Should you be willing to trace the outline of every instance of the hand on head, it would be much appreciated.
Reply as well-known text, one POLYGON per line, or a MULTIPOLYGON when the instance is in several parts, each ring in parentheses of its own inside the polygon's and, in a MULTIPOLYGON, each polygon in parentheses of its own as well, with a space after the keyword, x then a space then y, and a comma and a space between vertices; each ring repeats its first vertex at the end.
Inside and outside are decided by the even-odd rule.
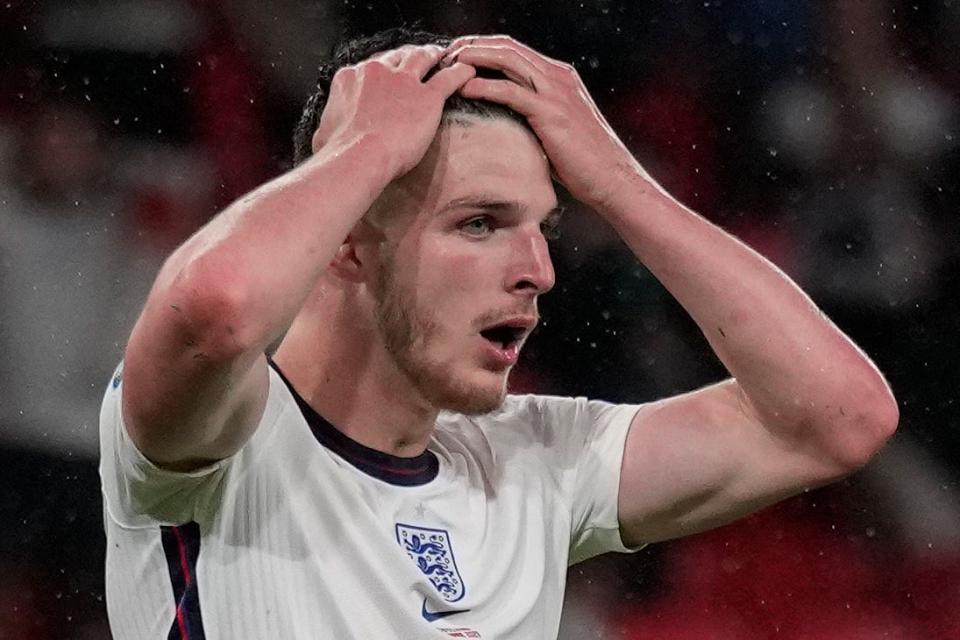
POLYGON ((642 171, 636 161, 614 132, 594 103, 575 69, 571 65, 550 58, 508 36, 507 35, 458 37, 445 51, 440 64, 466 64, 477 69, 478 73, 459 88, 459 93, 467 98, 487 100, 505 105, 525 116, 540 140, 557 176, 575 198, 600 209, 616 189, 615 182, 624 171, 642 171), (502 73, 504 78, 483 77, 482 69, 492 69, 502 73))
POLYGON ((425 78, 441 59, 444 49, 435 45, 407 45, 374 56, 357 64, 344 67, 336 73, 331 84, 329 97, 313 139, 314 151, 324 148, 335 154, 339 148, 365 136, 372 136, 379 142, 386 161, 387 178, 391 180, 409 171, 422 159, 438 128, 445 100, 475 74, 474 67, 463 63, 452 64, 425 78))

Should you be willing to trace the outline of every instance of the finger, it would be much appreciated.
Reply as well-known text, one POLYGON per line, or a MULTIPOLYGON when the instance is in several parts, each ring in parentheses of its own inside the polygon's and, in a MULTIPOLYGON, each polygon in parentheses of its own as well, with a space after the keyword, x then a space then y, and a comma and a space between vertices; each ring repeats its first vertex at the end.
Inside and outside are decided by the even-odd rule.
POLYGON ((371 57, 372 60, 376 60, 388 66, 395 67, 399 65, 403 57, 405 47, 402 48, 385 51, 371 57))
POLYGON ((454 52, 454 56, 457 61, 479 67, 494 69, 502 72, 511 80, 519 84, 526 86, 535 92, 538 92, 538 83, 542 89, 546 80, 543 74, 523 55, 514 49, 503 47, 469 45, 454 52))
POLYGON ((511 48, 523 54, 532 64, 543 72, 552 66, 563 68, 568 65, 548 57, 532 48, 507 35, 473 35, 457 38, 447 47, 447 51, 451 52, 459 48, 471 45, 500 46, 511 48))
POLYGON ((538 103, 538 99, 535 93, 510 80, 500 80, 481 78, 471 78, 460 89, 460 95, 470 99, 481 99, 502 104, 527 117, 534 115, 538 103))
POLYGON ((403 70, 414 74, 421 79, 433 68, 438 64, 444 53, 444 49, 436 45, 415 46, 403 53, 402 58, 399 64, 399 68, 403 70))
POLYGON ((446 99, 454 93, 476 75, 476 70, 473 66, 461 63, 456 63, 451 66, 440 70, 426 82, 427 85, 434 88, 446 99))

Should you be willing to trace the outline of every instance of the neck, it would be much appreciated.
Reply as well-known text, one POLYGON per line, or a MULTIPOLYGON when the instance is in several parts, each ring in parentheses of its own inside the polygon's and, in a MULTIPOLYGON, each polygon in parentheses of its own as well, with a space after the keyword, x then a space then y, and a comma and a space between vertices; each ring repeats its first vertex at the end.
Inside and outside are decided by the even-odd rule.
POLYGON ((433 431, 438 410, 425 400, 411 382, 399 369, 386 351, 376 331, 357 322, 358 314, 344 312, 327 314, 322 319, 307 311, 301 312, 288 332, 273 359, 300 396, 318 413, 349 438, 370 448, 396 456, 411 457, 424 453, 433 431))

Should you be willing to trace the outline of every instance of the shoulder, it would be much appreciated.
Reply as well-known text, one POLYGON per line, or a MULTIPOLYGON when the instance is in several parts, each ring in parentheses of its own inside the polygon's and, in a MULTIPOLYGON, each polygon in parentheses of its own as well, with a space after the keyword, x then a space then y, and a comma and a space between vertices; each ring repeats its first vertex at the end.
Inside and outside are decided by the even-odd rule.
POLYGON ((514 444, 538 442, 549 445, 560 435, 571 431, 571 427, 588 415, 591 402, 585 398, 531 394, 515 395, 510 394, 499 408, 489 413, 473 416, 449 412, 440 413, 437 424, 441 431, 469 436, 482 434, 486 440, 505 441, 514 444))
POLYGON ((582 396, 564 396, 533 394, 509 395, 499 409, 488 415, 490 419, 498 421, 513 421, 527 423, 539 428, 564 428, 578 422, 591 422, 604 414, 632 405, 617 405, 601 400, 590 399, 582 396))
POLYGON ((293 423, 300 425, 308 423, 300 408, 296 397, 282 376, 274 367, 268 367, 269 383, 267 402, 260 422, 252 440, 262 443, 273 436, 274 432, 282 430, 282 425, 293 423))

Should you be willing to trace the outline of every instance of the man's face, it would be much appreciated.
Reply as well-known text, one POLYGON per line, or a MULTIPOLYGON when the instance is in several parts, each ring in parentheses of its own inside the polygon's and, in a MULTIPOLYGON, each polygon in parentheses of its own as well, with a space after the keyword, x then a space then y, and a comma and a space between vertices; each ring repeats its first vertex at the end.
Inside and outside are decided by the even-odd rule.
POLYGON ((555 223, 557 202, 550 178, 548 162, 535 136, 513 121, 471 119, 445 126, 416 170, 391 185, 384 242, 378 248, 377 278, 371 285, 380 329, 389 354, 428 401, 438 408, 474 414, 491 411, 503 403, 507 378, 522 345, 537 319, 537 297, 551 288, 555 278, 542 228, 555 223))

